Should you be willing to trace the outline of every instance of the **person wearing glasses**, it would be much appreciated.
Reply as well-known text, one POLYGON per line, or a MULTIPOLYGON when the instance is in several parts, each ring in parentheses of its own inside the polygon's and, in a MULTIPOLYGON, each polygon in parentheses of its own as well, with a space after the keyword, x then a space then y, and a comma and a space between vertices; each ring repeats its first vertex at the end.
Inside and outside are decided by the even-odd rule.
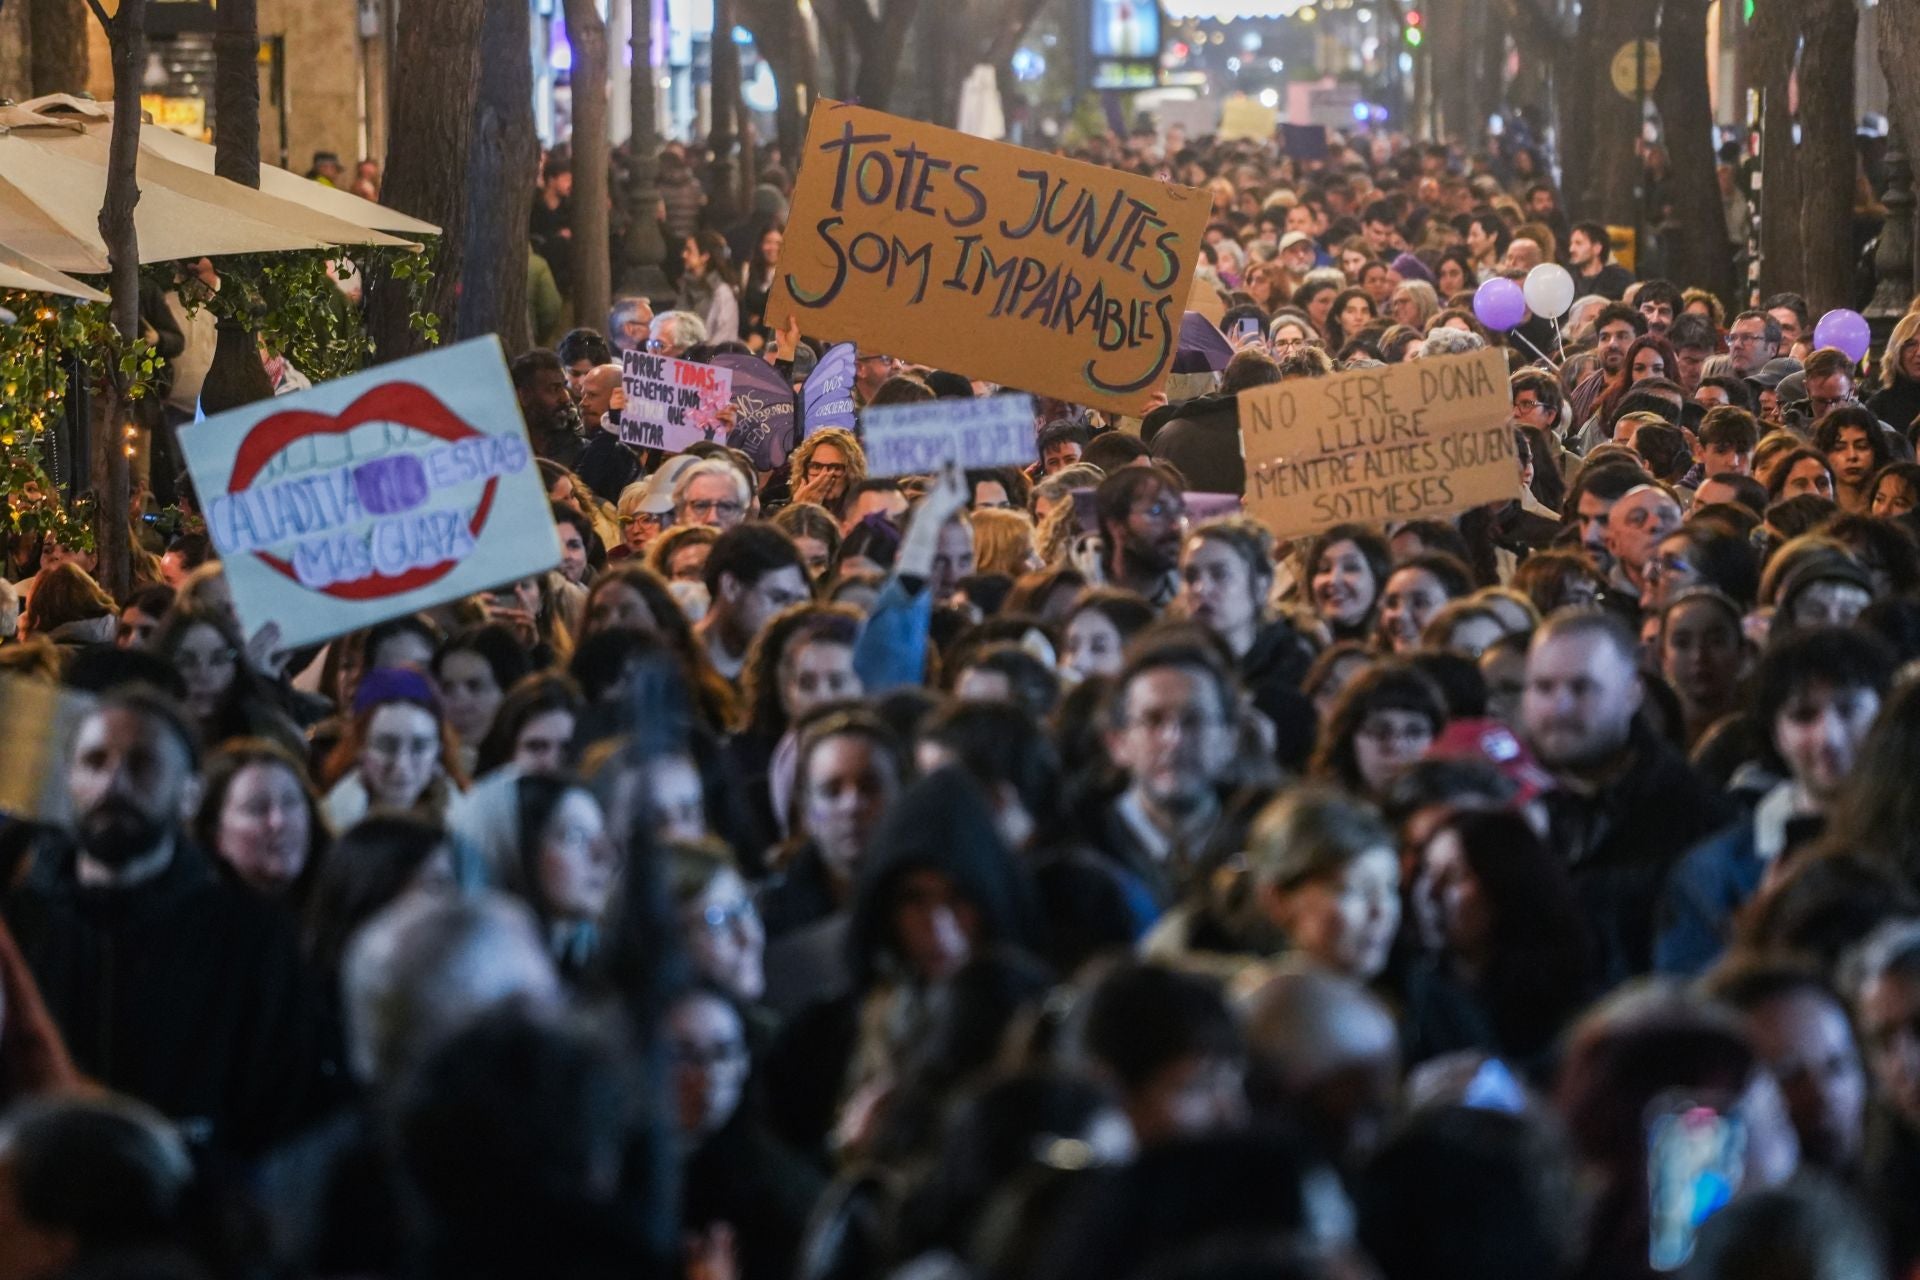
POLYGON ((1734 374, 1742 378, 1751 378, 1778 355, 1782 340, 1782 331, 1778 321, 1764 311, 1750 310, 1735 317, 1728 336, 1728 348, 1734 374))
POLYGON ((746 479, 730 462, 719 458, 711 458, 686 469, 675 484, 673 492, 674 523, 679 524, 704 524, 727 530, 739 525, 746 515, 752 498, 746 479))
POLYGON ((882 385, 899 370, 899 361, 893 356, 862 350, 856 357, 854 391, 857 404, 864 406, 869 403, 882 385))

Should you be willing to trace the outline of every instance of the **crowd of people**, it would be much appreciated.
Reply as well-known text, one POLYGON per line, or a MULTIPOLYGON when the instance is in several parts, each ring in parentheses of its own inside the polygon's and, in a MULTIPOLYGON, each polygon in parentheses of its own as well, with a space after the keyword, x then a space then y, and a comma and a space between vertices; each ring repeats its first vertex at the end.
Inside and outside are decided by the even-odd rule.
MULTIPOLYGON (((108 596, 87 550, 43 541, 0 593, 0 697, 47 720, 8 726, 41 752, 58 803, 0 826, 0 1276, 684 1276, 712 1280, 1619 1279, 1680 1269, 1693 1280, 1909 1276, 1920 1263, 1920 472, 1920 309, 1864 365, 1814 343, 1805 301, 1786 294, 1746 310, 1612 262, 1605 228, 1566 217, 1545 168, 1360 140, 1307 162, 1258 146, 1097 145, 1087 158, 1207 186, 1215 209, 1198 265, 1235 352, 1221 371, 1178 374, 1139 420, 1037 397, 1032 466, 876 477, 854 430, 810 431, 772 473, 718 442, 666 457, 621 443, 621 348, 703 360, 759 349, 797 381, 821 344, 753 310, 725 236, 689 224, 678 308, 629 297, 607 332, 576 328, 511 363, 563 554, 557 569, 291 654, 240 628, 219 559, 191 519, 139 549, 132 595, 108 596), (1515 496, 1443 519, 1332 527, 1287 543, 1233 505, 1245 487, 1236 398, 1250 388, 1492 347, 1510 358, 1515 496), (1582 294, 1568 316, 1489 334, 1470 308, 1478 281, 1563 262, 1582 294)), ((857 352, 860 407, 994 394, 970 375, 857 352)), ((768 199, 750 254, 778 256, 782 203, 768 199)))

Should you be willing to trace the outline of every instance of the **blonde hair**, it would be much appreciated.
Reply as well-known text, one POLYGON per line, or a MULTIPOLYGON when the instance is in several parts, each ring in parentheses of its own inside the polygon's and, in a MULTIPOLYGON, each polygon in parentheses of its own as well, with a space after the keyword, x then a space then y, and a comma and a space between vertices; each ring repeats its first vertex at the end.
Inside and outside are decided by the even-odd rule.
POLYGON ((1005 509, 981 508, 972 513, 976 572, 1005 574, 1015 578, 1028 571, 1035 548, 1035 526, 1030 516, 1023 512, 1005 509))
POLYGON ((788 482, 792 491, 797 493, 806 480, 807 468, 818 449, 823 445, 831 445, 841 451, 846 458, 847 472, 847 492, 867 478, 867 462, 863 448, 854 434, 842 428, 827 427, 808 434, 790 454, 788 482))

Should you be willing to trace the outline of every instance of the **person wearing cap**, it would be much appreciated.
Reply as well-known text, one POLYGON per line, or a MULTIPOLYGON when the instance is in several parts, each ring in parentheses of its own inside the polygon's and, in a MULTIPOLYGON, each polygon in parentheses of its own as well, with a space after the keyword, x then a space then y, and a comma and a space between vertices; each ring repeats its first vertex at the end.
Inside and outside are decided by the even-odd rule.
POLYGON ((1805 534, 1786 543, 1772 556, 1761 584, 1760 603, 1773 606, 1772 633, 1777 636, 1796 629, 1821 626, 1849 626, 1874 599, 1872 576, 1842 544, 1821 534, 1805 534))
MULTIPOLYGON (((322 1082, 329 1059, 315 990, 307 979, 291 927, 277 910, 218 874, 209 855, 192 842, 187 824, 200 792, 200 745, 184 709, 146 686, 124 685, 107 693, 80 721, 64 778, 74 817, 71 841, 48 830, 6 900, 6 919, 78 1070, 99 1086, 142 1100, 177 1121, 190 1136, 228 1154, 252 1155, 290 1134, 326 1102, 322 1082)), ((9 990, 4 1020, 25 1016, 9 990)))
POLYGON ((608 563, 643 557, 647 548, 667 526, 672 514, 671 489, 663 490, 656 485, 653 476, 630 483, 622 489, 615 508, 623 540, 608 551, 608 563))
POLYGON ((1782 395, 1781 385, 1791 379, 1797 380, 1803 369, 1798 361, 1784 356, 1768 361, 1754 373, 1746 376, 1747 383, 1753 389, 1756 403, 1756 416, 1766 421, 1777 422, 1781 420, 1782 395))
POLYGON ((1318 254, 1318 245, 1312 236, 1302 231, 1295 230, 1286 232, 1279 242, 1278 259, 1298 279, 1314 268, 1318 254))
POLYGON ((1849 776, 1892 682, 1894 656, 1878 638, 1858 630, 1815 628, 1777 639, 1763 654, 1752 683, 1753 723, 1766 742, 1768 762, 1783 778, 1764 794, 1751 814, 1693 848, 1677 863, 1662 892, 1654 957, 1659 971, 1690 976, 1708 969, 1728 946, 1734 915, 1757 893, 1769 867, 1820 834, 1828 811, 1849 776))
POLYGON ((410 668, 381 668, 367 672, 354 692, 352 720, 343 739, 328 760, 322 776, 331 787, 325 798, 325 812, 334 831, 344 831, 375 810, 442 819, 455 792, 466 788, 453 737, 447 728, 439 698, 427 676, 410 668))

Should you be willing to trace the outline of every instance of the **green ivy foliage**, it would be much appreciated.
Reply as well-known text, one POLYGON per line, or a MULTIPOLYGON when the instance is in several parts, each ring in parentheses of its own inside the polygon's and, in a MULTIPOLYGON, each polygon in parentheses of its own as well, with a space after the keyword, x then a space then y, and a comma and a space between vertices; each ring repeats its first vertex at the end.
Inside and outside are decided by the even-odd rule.
MULTIPOLYGON (((53 474, 54 440, 70 389, 69 358, 76 353, 96 395, 116 381, 125 400, 137 400, 149 394, 165 362, 146 341, 123 342, 112 324, 108 305, 0 289, 0 307, 18 317, 14 324, 0 324, 0 495, 4 495, 5 531, 9 536, 54 535, 63 545, 92 550, 95 540, 91 501, 64 502, 61 490, 71 477, 53 474)), ((440 319, 423 308, 433 280, 437 237, 419 253, 399 248, 359 248, 349 260, 337 250, 227 257, 215 262, 224 286, 218 294, 188 306, 206 305, 219 317, 235 316, 257 331, 268 350, 284 357, 316 384, 361 371, 374 353, 362 313, 334 282, 377 267, 407 287, 413 330, 432 346, 440 341, 440 319)), ((177 288, 176 271, 169 263, 142 268, 142 290, 159 295, 177 288)))

